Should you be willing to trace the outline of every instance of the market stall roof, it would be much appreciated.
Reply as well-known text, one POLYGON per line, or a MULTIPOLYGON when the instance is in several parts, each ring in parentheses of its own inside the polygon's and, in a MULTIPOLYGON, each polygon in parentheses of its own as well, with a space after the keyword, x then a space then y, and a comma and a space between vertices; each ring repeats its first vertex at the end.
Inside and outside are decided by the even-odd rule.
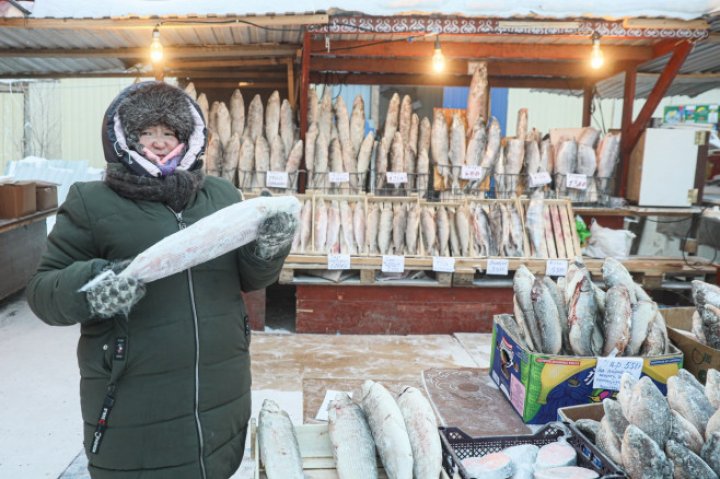
MULTIPOLYGON (((164 75, 230 82, 241 78, 248 84, 282 85, 288 74, 288 65, 297 64, 305 31, 312 31, 311 80, 337 82, 456 84, 467 85, 473 60, 491 59, 490 79, 492 86, 521 86, 580 90, 587 82, 607 78, 597 86, 603 96, 622 96, 622 86, 612 74, 623 70, 629 64, 638 65, 639 73, 659 73, 670 57, 674 43, 685 39, 697 43, 680 71, 681 77, 671 87, 692 95, 720 85, 720 32, 709 32, 708 22, 720 13, 720 1, 629 0, 625 2, 553 1, 516 0, 512 6, 492 0, 394 0, 382 2, 347 0, 330 3, 277 0, 271 13, 262 4, 224 0, 207 0, 203 2, 128 0, 121 2, 89 2, 82 0, 0 0, 0 79, 111 76, 153 74, 147 58, 152 29, 158 26, 167 56, 164 75), (599 32, 609 66, 595 73, 586 67, 592 33, 599 32), (436 34, 440 35, 449 66, 444 76, 427 74, 436 34)), ((638 77, 638 95, 643 96, 645 76, 638 77)))

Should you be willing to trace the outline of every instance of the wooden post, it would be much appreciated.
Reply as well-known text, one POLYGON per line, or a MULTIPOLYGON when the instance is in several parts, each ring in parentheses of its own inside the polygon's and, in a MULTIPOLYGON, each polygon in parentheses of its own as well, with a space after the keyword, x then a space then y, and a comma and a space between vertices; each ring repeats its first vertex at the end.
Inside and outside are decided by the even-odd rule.
POLYGON ((631 65, 625 72, 623 106, 621 128, 622 132, 620 144, 620 175, 618 184, 620 197, 626 197, 627 180, 629 169, 629 163, 631 150, 628 146, 628 138, 626 133, 629 129, 632 122, 634 100, 636 85, 636 67, 631 65))
POLYGON ((291 106, 294 111, 296 110, 296 103, 294 83, 294 68, 293 59, 291 58, 287 60, 287 73, 288 95, 288 100, 291 106))
POLYGON ((582 122, 582 126, 587 127, 591 126, 591 121, 592 105, 594 85, 588 84, 583 88, 583 99, 582 122))
MULTIPOLYGON (((300 107, 300 136, 305 142, 305 136, 308 126, 307 120, 308 114, 308 94, 310 78, 311 40, 311 33, 305 32, 303 38, 303 44, 301 72, 300 107)), ((306 167, 305 158, 303 154, 299 170, 298 187, 298 193, 305 193, 306 173, 306 167)))
POLYGON ((156 81, 164 81, 164 64, 161 60, 161 62, 155 63, 153 65, 154 76, 156 81))

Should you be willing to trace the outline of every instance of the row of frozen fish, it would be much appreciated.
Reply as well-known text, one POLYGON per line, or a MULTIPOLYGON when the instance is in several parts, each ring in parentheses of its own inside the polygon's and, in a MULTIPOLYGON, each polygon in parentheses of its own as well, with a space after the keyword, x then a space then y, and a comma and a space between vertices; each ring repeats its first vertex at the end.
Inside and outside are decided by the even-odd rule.
POLYGON ((680 369, 677 375, 667 379, 667 398, 662 393, 648 376, 636 379, 627 373, 623 374, 617 400, 603 399, 604 415, 600 422, 587 419, 576 421, 576 426, 582 431, 612 460, 624 469, 631 479, 717 479, 720 472, 720 373, 713 369, 709 370, 705 387, 687 370, 680 369))
POLYGON ((453 205, 411 203, 404 201, 374 201, 316 198, 314 204, 312 199, 306 199, 303 203, 300 216, 300 224, 294 240, 292 248, 293 253, 411 255, 469 257, 501 256, 508 257, 524 257, 525 235, 520 211, 515 203, 503 201, 474 201, 453 205))
MULTIPOLYGON (((359 403, 354 402, 347 394, 339 394, 330 404, 328 410, 328 432, 338 476, 342 479, 376 479, 378 475, 377 455, 379 456, 387 477, 391 479, 437 479, 440 475, 442 464, 442 453, 436 418, 429 402, 419 390, 409 386, 404 388, 396 399, 382 384, 369 380, 363 384, 359 403)), ((259 415, 258 432, 260 455, 268 479, 295 479, 304 477, 302 459, 294 428, 286 412, 271 400, 266 400, 259 415)))
POLYGON ((198 104, 207 123, 208 134, 208 142, 204 158, 206 173, 228 179, 241 189, 257 189, 266 187, 267 171, 288 173, 287 188, 294 188, 303 155, 303 141, 299 139, 299 133, 292 108, 287 99, 280 100, 280 94, 276 89, 268 99, 267 104, 263 105, 260 95, 255 95, 246 110, 243 96, 238 88, 234 91, 228 103, 216 100, 209 108, 206 95, 202 93, 198 95, 193 84, 189 83, 185 90, 198 104))
POLYGON ((588 270, 581 259, 577 258, 569 267, 566 276, 558 278, 557 283, 548 277, 535 277, 524 265, 517 269, 513 280, 514 298, 514 316, 503 316, 503 326, 530 351, 551 354, 561 354, 581 356, 652 356, 664 354, 670 351, 670 343, 667 334, 665 322, 656 304, 642 288, 634 281, 625 267, 614 258, 606 258, 602 268, 603 276, 607 291, 602 290, 594 283, 588 270))
POLYGON ((692 281, 692 294, 696 309, 693 315, 692 332, 700 343, 704 344, 716 349, 720 349, 720 289, 718 286, 697 280, 692 281))

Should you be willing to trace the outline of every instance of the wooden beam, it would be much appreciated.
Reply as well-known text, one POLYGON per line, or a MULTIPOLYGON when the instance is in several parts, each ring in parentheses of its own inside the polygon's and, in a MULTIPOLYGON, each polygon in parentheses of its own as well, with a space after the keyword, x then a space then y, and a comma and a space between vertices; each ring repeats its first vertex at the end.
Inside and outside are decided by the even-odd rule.
MULTIPOLYGON (((454 43, 446 41, 442 43, 442 49, 446 59, 473 59, 477 60, 494 58, 517 59, 526 59, 530 57, 536 60, 586 60, 590 57, 591 44, 583 45, 520 43, 454 43)), ((405 58, 410 57, 431 57, 434 46, 432 42, 424 41, 407 42, 401 41, 383 43, 358 41, 332 41, 329 53, 325 48, 324 41, 312 41, 312 55, 317 57, 324 56, 405 58)), ((618 46, 609 45, 601 47, 607 61, 636 60, 645 61, 653 57, 653 49, 649 46, 618 46)))
POLYGON ((591 123, 592 103, 593 97, 594 85, 590 84, 586 84, 583 89, 582 125, 584 127, 588 127, 591 123))
POLYGON ((242 59, 238 60, 232 59, 202 60, 197 60, 187 61, 177 58, 171 61, 166 62, 167 68, 180 69, 209 68, 255 67, 256 66, 281 66, 286 64, 291 57, 271 57, 269 58, 264 58, 242 59))
POLYGON ((197 81, 193 80, 193 82, 197 88, 201 90, 204 88, 215 88, 232 89, 239 88, 256 89, 279 90, 287 87, 286 82, 245 82, 248 84, 239 85, 238 82, 218 80, 202 79, 197 81))
MULTIPOLYGON (((308 114, 308 95, 310 82, 311 54, 311 33, 305 32, 303 36, 303 45, 302 52, 300 102, 300 135, 303 141, 305 141, 305 134, 308 128, 308 124, 307 120, 308 114)), ((300 172, 298 180, 298 193, 304 193, 306 181, 305 174, 306 169, 305 156, 303 153, 301 163, 299 168, 300 172)))
POLYGON ((292 61, 286 61, 287 73, 287 83, 288 97, 288 101, 293 111, 295 111, 296 101, 295 97, 294 84, 294 65, 292 61))
POLYGON ((287 76, 286 70, 280 71, 265 71, 261 72, 245 71, 219 70, 174 70, 166 69, 165 75, 169 77, 182 77, 205 78, 231 79, 248 80, 261 80, 266 79, 281 80, 285 80, 287 76))
MULTIPOLYGON (((338 74, 325 74, 314 72, 310 74, 310 83, 333 84, 389 85, 414 85, 437 86, 469 86, 471 80, 471 76, 454 76, 427 74, 423 75, 415 74, 374 74, 360 73, 338 74)), ((580 79, 546 78, 512 77, 488 77, 490 87, 561 89, 580 90, 584 87, 584 80, 580 79)))
MULTIPOLYGON (((294 45, 210 45, 206 46, 164 46, 164 55, 167 60, 179 58, 184 59, 195 58, 205 60, 212 58, 228 58, 267 57, 271 56, 284 57, 290 57, 295 56, 298 46, 294 45)), ((140 59, 148 57, 148 48, 89 49, 42 49, 28 48, 14 49, 2 48, 0 52, 0 58, 119 58, 140 59)))
POLYGON ((630 127, 629 131, 624 129, 624 133, 628 136, 627 148, 631 151, 635 146, 657 106, 664 96, 688 55, 692 49, 693 45, 689 42, 683 42, 677 46, 674 52, 657 81, 653 89, 646 100, 643 107, 630 127))
POLYGON ((115 29, 142 29, 153 28, 159 24, 164 29, 197 28, 223 28, 243 26, 289 26, 327 24, 329 20, 329 15, 325 13, 319 14, 260 15, 242 16, 233 15, 197 18, 185 18, 176 16, 163 18, 156 16, 145 18, 130 17, 102 18, 0 18, 0 28, 47 29, 97 30, 110 28, 115 29))
POLYGON ((620 143, 620 159, 621 165, 618 185, 620 197, 625 198, 627 191, 627 183, 631 150, 628 146, 629 143, 627 133, 632 124, 633 116, 633 110, 636 86, 636 67, 631 67, 626 70, 625 74, 623 104, 621 124, 621 129, 622 133, 620 143))

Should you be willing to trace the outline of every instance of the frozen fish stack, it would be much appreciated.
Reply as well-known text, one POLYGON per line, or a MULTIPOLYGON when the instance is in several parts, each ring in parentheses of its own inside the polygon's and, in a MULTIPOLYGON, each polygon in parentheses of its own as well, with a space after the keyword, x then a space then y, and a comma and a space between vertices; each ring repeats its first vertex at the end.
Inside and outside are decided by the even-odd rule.
POLYGON ((693 315, 692 332, 700 343, 704 344, 716 349, 720 349, 720 287, 698 280, 692 281, 692 295, 696 306, 696 310, 693 315))
POLYGON ((208 143, 205 155, 205 166, 207 174, 223 177, 233 182, 238 188, 248 191, 258 190, 267 186, 266 180, 269 172, 280 172, 280 184, 286 172, 288 179, 285 188, 279 187, 277 191, 294 190, 296 185, 298 171, 303 154, 303 143, 300 139, 293 111, 287 99, 281 100, 277 90, 272 93, 264 108, 260 95, 255 95, 246 111, 242 93, 237 88, 229 101, 229 109, 225 102, 213 102, 208 111, 208 102, 204 92, 197 96, 193 84, 189 83, 185 90, 198 104, 207 122, 208 134, 208 143))
POLYGON ((342 97, 337 96, 334 106, 330 88, 326 87, 320 102, 314 88, 310 88, 308 95, 308 128, 305 138, 305 163, 308 174, 307 188, 330 192, 349 192, 354 193, 364 191, 367 174, 369 169, 374 140, 374 133, 370 132, 365 136, 365 116, 363 99, 359 94, 353 102, 351 114, 342 97))
POLYGON ((657 356, 671 351, 664 319, 659 311, 657 305, 633 279, 623 265, 613 258, 607 258, 602 268, 603 276, 607 290, 603 291, 592 282, 589 272, 580 259, 576 258, 569 268, 566 276, 558 279, 557 284, 549 277, 535 277, 524 265, 517 269, 513 280, 514 298, 514 316, 503 316, 501 325, 529 351, 550 354, 563 354, 579 356, 657 356))
MULTIPOLYGON (((377 456, 379 456, 387 477, 404 478, 436 478, 440 476, 442 465, 442 449, 435 416, 430 403, 418 389, 406 385, 396 398, 382 384, 367 380, 362 386, 359 402, 355 402, 345 393, 338 394, 328 407, 328 432, 338 477, 378 478, 377 456)), ((286 413, 270 400, 266 400, 260 413, 258 428, 260 454, 268 479, 302 478, 302 459, 294 429, 286 413)))
POLYGON ((624 469, 631 479, 651 478, 700 479, 716 479, 720 473, 720 373, 713 369, 709 369, 705 387, 686 370, 681 369, 676 376, 670 377, 667 382, 667 399, 648 376, 636 379, 627 373, 623 374, 617 400, 607 399, 603 401, 604 415, 601 421, 585 419, 576 422, 576 426, 588 436, 607 456, 624 469))

